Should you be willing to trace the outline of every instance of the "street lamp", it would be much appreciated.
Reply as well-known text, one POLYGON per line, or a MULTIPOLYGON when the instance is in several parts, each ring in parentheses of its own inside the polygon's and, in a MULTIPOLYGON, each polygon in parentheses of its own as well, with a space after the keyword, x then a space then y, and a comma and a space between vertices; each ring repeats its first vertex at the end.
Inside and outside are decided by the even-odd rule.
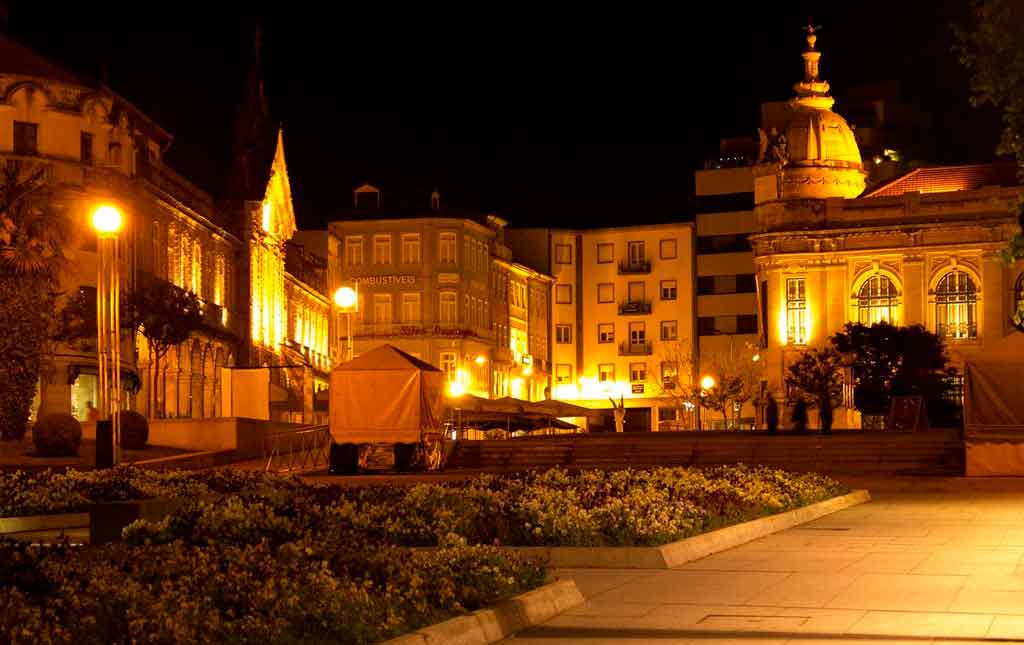
MULTIPOLYGON (((700 394, 701 400, 705 396, 707 391, 712 389, 716 386, 716 381, 712 375, 704 375, 700 381, 701 390, 700 394)), ((702 401, 698 401, 696 408, 697 418, 697 427, 698 431, 702 431, 701 416, 701 409, 703 405, 702 401)))
POLYGON ((117 207, 109 204, 102 204, 92 212, 92 224, 98 236, 97 311, 99 397, 99 419, 111 421, 113 445, 113 462, 115 466, 121 461, 120 428, 121 389, 120 384, 120 319, 119 315, 120 285, 119 233, 123 226, 123 215, 117 207))
POLYGON ((351 361, 354 355, 354 349, 351 318, 353 313, 358 310, 358 282, 355 290, 351 287, 345 286, 338 288, 334 295, 334 302, 346 316, 347 330, 347 338, 346 361, 351 361))

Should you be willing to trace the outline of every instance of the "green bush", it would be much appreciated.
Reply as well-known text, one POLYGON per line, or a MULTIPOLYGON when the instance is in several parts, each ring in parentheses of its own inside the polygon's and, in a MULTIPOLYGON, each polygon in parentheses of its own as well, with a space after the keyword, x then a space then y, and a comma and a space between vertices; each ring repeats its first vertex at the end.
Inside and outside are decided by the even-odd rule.
POLYGON ((125 449, 136 450, 140 450, 145 448, 148 442, 149 432, 148 422, 145 416, 135 411, 121 411, 117 413, 120 419, 121 447, 125 449))
POLYGON ((82 435, 82 428, 78 420, 70 414, 54 413, 46 416, 35 423, 32 431, 33 441, 38 454, 45 457, 78 456, 82 435))

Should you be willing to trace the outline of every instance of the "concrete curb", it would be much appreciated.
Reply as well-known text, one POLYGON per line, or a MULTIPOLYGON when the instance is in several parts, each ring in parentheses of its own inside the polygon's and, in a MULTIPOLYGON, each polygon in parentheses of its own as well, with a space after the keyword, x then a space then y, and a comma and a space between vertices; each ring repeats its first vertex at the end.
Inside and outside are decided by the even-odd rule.
POLYGON ((727 527, 657 547, 502 547, 528 557, 546 559, 553 568, 595 568, 662 569, 672 568, 780 531, 788 529, 838 511, 870 501, 868 490, 856 490, 848 494, 836 497, 804 507, 727 527))
POLYGON ((573 580, 560 580, 504 601, 492 608, 484 609, 448 620, 384 642, 383 645, 484 645, 502 640, 516 632, 544 622, 560 613, 583 603, 584 599, 573 580))
POLYGON ((0 534, 7 534, 34 531, 40 531, 89 527, 89 513, 65 513, 63 514, 43 515, 0 518, 0 534))

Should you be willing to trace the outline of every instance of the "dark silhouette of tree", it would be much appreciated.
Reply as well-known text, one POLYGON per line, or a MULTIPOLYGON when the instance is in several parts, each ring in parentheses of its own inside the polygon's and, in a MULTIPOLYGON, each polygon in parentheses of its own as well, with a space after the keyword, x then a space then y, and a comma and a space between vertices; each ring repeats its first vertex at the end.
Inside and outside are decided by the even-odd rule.
POLYGON ((865 414, 887 414, 894 396, 920 395, 924 398, 930 424, 935 427, 948 427, 958 422, 959 406, 952 400, 953 378, 957 370, 948 366, 943 340, 920 325, 897 327, 884 322, 868 326, 858 323, 847 323, 843 330, 832 337, 831 341, 836 350, 845 355, 852 369, 855 407, 865 414))
POLYGON ((805 351, 796 362, 790 365, 785 380, 791 399, 819 409, 822 433, 827 434, 831 433, 832 409, 841 404, 843 358, 832 346, 819 349, 812 348, 805 351))
POLYGON ((147 342, 153 374, 150 380, 150 415, 163 416, 162 397, 157 396, 157 392, 161 391, 159 382, 160 364, 169 350, 184 342, 194 333, 204 328, 201 304, 197 296, 166 281, 154 281, 150 284, 137 290, 129 296, 127 303, 131 322, 139 330, 147 342))

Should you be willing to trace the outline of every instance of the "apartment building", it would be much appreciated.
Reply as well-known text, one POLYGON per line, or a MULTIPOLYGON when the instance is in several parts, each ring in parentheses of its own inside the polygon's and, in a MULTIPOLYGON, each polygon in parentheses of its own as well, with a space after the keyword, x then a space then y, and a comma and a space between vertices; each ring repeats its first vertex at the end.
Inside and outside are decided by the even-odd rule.
POLYGON ((611 410, 613 400, 622 399, 627 409, 625 431, 647 431, 693 423, 684 416, 677 386, 691 380, 694 330, 694 304, 693 224, 685 223, 643 226, 629 226, 588 230, 566 230, 539 228, 508 230, 507 238, 515 256, 539 272, 550 273, 554 278, 551 322, 553 386, 552 397, 590 407, 611 410))
MULTIPOLYGON (((757 153, 757 142, 746 139, 724 139, 720 145, 720 156, 706 163, 705 168, 695 172, 696 216, 697 323, 698 361, 701 372, 714 372, 716 365, 727 366, 731 372, 739 367, 754 368, 759 359, 758 338, 758 301, 755 265, 749 237, 756 229, 752 167, 757 153)), ((739 426, 748 427, 756 422, 757 409, 749 403, 739 416, 739 426)), ((724 422, 710 414, 705 426, 718 429, 724 422)))
POLYGON ((503 239, 506 222, 497 215, 441 209, 439 195, 432 195, 429 208, 383 208, 380 190, 366 184, 355 191, 355 208, 330 224, 329 232, 339 240, 338 285, 356 285, 358 293, 358 310, 353 321, 354 351, 357 355, 387 342, 446 371, 451 392, 465 391, 483 397, 511 396, 531 400, 544 399, 550 392, 549 312, 552 277, 515 262, 503 239))

